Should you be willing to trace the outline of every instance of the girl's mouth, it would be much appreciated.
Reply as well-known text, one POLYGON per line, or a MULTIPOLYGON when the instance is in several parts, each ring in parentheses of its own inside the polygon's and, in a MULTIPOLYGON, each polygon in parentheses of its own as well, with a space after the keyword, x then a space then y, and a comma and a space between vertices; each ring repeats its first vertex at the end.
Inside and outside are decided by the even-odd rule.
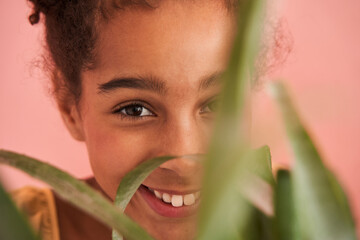
POLYGON ((184 194, 175 193, 170 191, 165 191, 152 189, 144 185, 141 185, 138 190, 139 192, 150 207, 153 210, 160 215, 166 217, 179 218, 183 217, 187 217, 195 214, 199 204, 200 198, 200 191, 184 194))

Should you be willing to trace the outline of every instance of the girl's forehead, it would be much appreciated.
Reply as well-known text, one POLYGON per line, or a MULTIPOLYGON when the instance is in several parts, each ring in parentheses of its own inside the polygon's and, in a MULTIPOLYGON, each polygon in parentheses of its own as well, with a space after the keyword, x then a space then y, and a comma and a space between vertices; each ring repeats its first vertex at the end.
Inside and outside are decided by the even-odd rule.
POLYGON ((100 74, 120 74, 161 75, 162 79, 186 74, 189 78, 192 74, 208 75, 212 69, 219 71, 225 66, 229 51, 229 47, 233 38, 235 26, 235 22, 231 14, 225 9, 215 4, 202 5, 189 3, 193 1, 166 1, 157 8, 150 10, 142 10, 136 9, 132 10, 118 11, 110 20, 99 27, 96 68, 100 74))

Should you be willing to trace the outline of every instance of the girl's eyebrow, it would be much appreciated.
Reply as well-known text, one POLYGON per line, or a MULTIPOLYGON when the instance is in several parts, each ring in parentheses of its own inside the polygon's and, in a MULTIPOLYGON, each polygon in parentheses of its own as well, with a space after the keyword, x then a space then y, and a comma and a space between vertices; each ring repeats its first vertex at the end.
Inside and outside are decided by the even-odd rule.
POLYGON ((205 90, 211 87, 220 85, 222 82, 222 77, 224 73, 219 71, 206 76, 201 79, 199 85, 199 91, 204 90, 205 90))
MULTIPOLYGON (((151 76, 146 77, 121 77, 115 78, 105 83, 98 85, 98 94, 107 94, 121 88, 136 89, 147 90, 155 92, 161 95, 165 95, 167 90, 165 82, 158 78, 151 76)), ((221 82, 221 76, 224 74, 221 72, 215 72, 200 79, 198 91, 205 90, 213 86, 218 86, 221 82)))
POLYGON ((165 82, 157 78, 151 77, 126 77, 122 78, 115 78, 103 84, 99 84, 98 88, 98 92, 99 94, 108 93, 120 88, 125 88, 136 89, 149 90, 157 93, 161 95, 163 95, 166 93, 166 89, 165 82))

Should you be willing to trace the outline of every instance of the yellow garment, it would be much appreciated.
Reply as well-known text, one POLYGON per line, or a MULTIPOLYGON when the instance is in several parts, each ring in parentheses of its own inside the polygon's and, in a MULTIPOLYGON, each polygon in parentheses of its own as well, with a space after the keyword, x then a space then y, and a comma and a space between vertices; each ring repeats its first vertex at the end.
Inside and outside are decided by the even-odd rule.
POLYGON ((59 228, 58 223, 55 201, 53 194, 51 190, 46 188, 42 189, 28 186, 20 189, 16 190, 11 193, 13 199, 15 203, 18 207, 28 218, 32 226, 36 233, 40 235, 42 240, 60 240, 59 228))

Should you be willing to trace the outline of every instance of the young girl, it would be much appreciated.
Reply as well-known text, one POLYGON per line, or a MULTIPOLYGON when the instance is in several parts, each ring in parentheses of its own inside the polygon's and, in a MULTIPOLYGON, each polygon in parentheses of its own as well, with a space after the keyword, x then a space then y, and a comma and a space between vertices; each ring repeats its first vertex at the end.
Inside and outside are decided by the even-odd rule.
MULTIPOLYGON (((46 40, 48 53, 47 64, 51 70, 54 95, 66 127, 76 140, 85 142, 94 176, 86 181, 113 201, 119 184, 124 175, 144 161, 157 156, 170 155, 205 154, 213 123, 215 102, 221 89, 221 74, 225 70, 236 28, 236 11, 238 0, 105 0, 67 1, 45 0, 30 0, 34 6, 34 12, 29 18, 31 24, 37 24, 42 17, 46 28, 46 40)), ((201 167, 193 161, 180 157, 163 164, 152 173, 137 191, 124 212, 157 239, 193 239, 196 233, 196 214, 200 199, 201 186, 194 177, 200 175, 201 167)), ((41 233, 44 239, 111 239, 111 229, 62 200, 58 196, 47 190, 23 189, 14 194, 15 201, 31 216, 32 223, 41 233)))

